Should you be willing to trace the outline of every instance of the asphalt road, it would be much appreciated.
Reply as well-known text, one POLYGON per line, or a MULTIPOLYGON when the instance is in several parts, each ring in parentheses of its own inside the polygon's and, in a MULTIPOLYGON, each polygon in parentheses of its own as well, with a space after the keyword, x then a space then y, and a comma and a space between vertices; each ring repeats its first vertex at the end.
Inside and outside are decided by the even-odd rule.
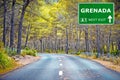
POLYGON ((18 69, 5 75, 1 77, 0 76, 0 80, 120 80, 120 73, 110 70, 99 64, 95 62, 85 59, 75 56, 67 55, 47 54, 41 54, 39 55, 43 57, 38 61, 28 65, 20 69, 18 69))

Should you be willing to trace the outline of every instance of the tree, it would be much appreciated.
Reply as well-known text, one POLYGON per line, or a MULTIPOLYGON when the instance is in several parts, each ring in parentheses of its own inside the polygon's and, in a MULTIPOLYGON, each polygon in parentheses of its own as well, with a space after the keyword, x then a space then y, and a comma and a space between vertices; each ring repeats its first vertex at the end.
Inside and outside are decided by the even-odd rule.
POLYGON ((100 29, 98 25, 96 25, 96 40, 97 52, 97 57, 99 57, 101 52, 100 51, 100 33, 99 35, 100 29))
POLYGON ((23 6, 21 15, 19 23, 18 34, 18 40, 17 49, 17 53, 20 54, 21 52, 21 45, 22 33, 22 25, 24 16, 26 9, 29 4, 31 0, 23 0, 23 6))
POLYGON ((68 53, 69 48, 68 45, 68 28, 66 26, 66 48, 65 51, 67 55, 68 53))
POLYGON ((25 43, 24 48, 27 47, 28 40, 30 32, 30 26, 28 26, 27 30, 25 43))
POLYGON ((6 21, 7 9, 7 1, 5 0, 3 0, 4 4, 4 14, 3 27, 3 40, 2 40, 4 44, 5 47, 6 45, 6 29, 7 25, 6 27, 6 21))
POLYGON ((85 40, 86 52, 89 52, 89 45, 88 32, 88 26, 85 26, 85 40))
POLYGON ((15 12, 14 14, 16 0, 12 0, 12 11, 11 20, 11 24, 10 37, 10 47, 13 48, 14 38, 14 16, 15 12))

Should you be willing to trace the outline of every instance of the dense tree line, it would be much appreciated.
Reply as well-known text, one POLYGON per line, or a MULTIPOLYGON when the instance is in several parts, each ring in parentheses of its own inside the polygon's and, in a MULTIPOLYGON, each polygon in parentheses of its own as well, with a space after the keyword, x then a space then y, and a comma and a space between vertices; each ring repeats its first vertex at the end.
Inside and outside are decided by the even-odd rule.
POLYGON ((36 49, 40 51, 41 52, 61 52, 65 51, 66 53, 83 52, 97 52, 98 56, 103 54, 105 53, 107 54, 112 53, 119 54, 120 46, 120 35, 119 37, 120 29, 120 24, 119 26, 120 20, 120 4, 119 0, 22 0, 4 0, 0 1, 0 25, 0 31, 1 41, 3 41, 5 47, 9 47, 12 49, 17 48, 17 53, 20 53, 22 48, 28 47, 36 49), (107 2, 114 2, 115 4, 115 24, 113 25, 83 25, 85 26, 78 25, 78 15, 78 7, 77 7, 79 2, 96 2, 94 1, 107 2))

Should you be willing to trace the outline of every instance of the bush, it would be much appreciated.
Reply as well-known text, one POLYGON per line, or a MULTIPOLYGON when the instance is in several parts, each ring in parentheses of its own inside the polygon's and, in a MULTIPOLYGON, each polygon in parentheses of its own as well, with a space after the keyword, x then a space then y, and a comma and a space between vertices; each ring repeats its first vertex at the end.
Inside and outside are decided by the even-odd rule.
POLYGON ((8 55, 10 56, 14 56, 18 53, 17 52, 10 49, 8 52, 8 55))
POLYGON ((113 50, 115 51, 111 51, 111 54, 115 56, 119 55, 120 53, 120 51, 118 50, 113 50))
POLYGON ((37 56, 35 51, 33 50, 28 50, 27 53, 27 55, 36 56, 37 56))
POLYGON ((35 53, 37 53, 37 51, 35 50, 32 51, 35 53))
POLYGON ((2 49, 4 45, 2 44, 4 43, 0 42, 0 49, 2 49))
POLYGON ((25 55, 37 56, 37 51, 36 50, 32 50, 27 48, 27 49, 22 50, 21 56, 22 54, 23 58, 25 55))
POLYGON ((63 50, 57 50, 57 53, 61 53, 59 54, 64 53, 66 52, 63 50))
POLYGON ((48 49, 46 49, 45 52, 48 53, 52 53, 52 50, 48 49))
POLYGON ((110 61, 114 63, 112 64, 119 65, 120 67, 120 57, 112 57, 111 56, 110 61))
POLYGON ((89 57, 85 54, 83 53, 79 55, 79 56, 83 58, 87 58, 89 57))
POLYGON ((75 55, 80 55, 82 53, 79 51, 75 53, 77 54, 75 55))
POLYGON ((92 52, 95 53, 98 51, 95 49, 93 49, 92 52))
POLYGON ((30 50, 30 48, 29 47, 25 47, 25 50, 30 50))
POLYGON ((3 69, 7 68, 12 66, 14 62, 14 60, 7 55, 8 54, 2 53, 0 51, 0 68, 3 69))
POLYGON ((109 59, 107 56, 104 56, 99 59, 102 59, 104 61, 109 61, 116 65, 119 65, 120 67, 120 57, 111 56, 109 59))
POLYGON ((96 59, 97 57, 97 53, 92 53, 92 55, 91 55, 93 59, 96 59))
POLYGON ((21 56, 25 57, 27 54, 26 55, 27 51, 28 50, 22 50, 21 55, 21 56))
POLYGON ((70 50, 69 48, 68 53, 73 53, 75 51, 71 49, 70 50))
POLYGON ((0 42, 0 69, 5 69, 11 67, 15 64, 15 61, 11 58, 8 56, 6 49, 4 49, 3 44, 4 43, 0 42))

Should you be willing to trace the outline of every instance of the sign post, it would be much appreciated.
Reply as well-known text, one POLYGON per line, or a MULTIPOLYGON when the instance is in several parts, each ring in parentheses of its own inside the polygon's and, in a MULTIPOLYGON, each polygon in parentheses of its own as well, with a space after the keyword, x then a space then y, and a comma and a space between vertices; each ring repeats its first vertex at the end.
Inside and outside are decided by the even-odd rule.
POLYGON ((110 25, 114 24, 114 3, 109 2, 107 3, 79 3, 78 10, 78 16, 79 14, 78 18, 79 24, 90 25, 90 24, 93 25, 110 25))

